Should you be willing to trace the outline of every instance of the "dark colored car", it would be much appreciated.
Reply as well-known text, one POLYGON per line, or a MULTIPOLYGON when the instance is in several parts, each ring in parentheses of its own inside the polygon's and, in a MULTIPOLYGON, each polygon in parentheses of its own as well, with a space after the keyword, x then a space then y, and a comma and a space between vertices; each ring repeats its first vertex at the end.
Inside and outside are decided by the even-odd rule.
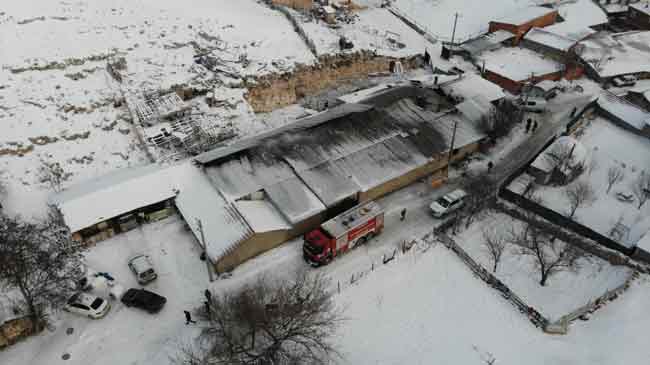
POLYGON ((155 313, 160 311, 164 306, 166 302, 166 298, 155 293, 142 289, 131 288, 122 296, 121 301, 128 307, 134 307, 146 310, 150 313, 155 313))

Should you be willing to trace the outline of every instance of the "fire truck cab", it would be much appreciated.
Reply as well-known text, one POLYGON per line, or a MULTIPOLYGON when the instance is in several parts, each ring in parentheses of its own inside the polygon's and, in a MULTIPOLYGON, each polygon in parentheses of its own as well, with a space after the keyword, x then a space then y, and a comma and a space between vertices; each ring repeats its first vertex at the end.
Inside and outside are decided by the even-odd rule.
POLYGON ((384 223, 384 212, 378 204, 371 201, 353 208, 325 222, 319 227, 309 232, 304 235, 303 254, 306 261, 315 266, 323 265, 328 263, 335 257, 365 242, 382 231, 384 223))

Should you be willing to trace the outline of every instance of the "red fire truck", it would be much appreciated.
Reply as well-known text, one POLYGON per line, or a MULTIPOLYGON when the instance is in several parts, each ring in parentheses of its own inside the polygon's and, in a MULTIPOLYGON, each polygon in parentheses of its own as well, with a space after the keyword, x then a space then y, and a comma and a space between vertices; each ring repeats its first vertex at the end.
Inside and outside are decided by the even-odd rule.
POLYGON ((351 209, 323 223, 320 227, 309 232, 304 235, 303 254, 306 261, 315 266, 327 264, 335 257, 365 242, 382 231, 384 224, 384 212, 378 204, 374 202, 369 202, 351 209))

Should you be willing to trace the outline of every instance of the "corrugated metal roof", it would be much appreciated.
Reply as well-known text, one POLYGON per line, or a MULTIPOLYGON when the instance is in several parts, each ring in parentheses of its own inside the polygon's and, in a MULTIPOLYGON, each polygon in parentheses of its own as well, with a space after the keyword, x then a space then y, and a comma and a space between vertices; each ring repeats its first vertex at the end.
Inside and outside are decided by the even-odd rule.
POLYGON ((327 162, 311 169, 299 172, 299 175, 324 204, 329 207, 334 205, 346 198, 356 194, 360 189, 350 174, 351 169, 346 165, 345 168, 338 164, 331 162, 327 162))
POLYGON ((297 224, 308 218, 315 216, 326 209, 325 205, 321 202, 318 198, 300 179, 296 177, 281 182, 265 188, 266 193, 272 203, 291 224, 297 224))

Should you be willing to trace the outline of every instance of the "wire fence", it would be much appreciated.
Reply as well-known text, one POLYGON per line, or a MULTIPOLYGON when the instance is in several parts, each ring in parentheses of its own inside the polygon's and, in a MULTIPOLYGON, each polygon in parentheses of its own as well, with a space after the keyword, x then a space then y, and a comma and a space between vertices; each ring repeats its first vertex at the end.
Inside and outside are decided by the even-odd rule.
POLYGON ((511 290, 502 282, 491 273, 469 256, 469 254, 463 249, 450 237, 444 233, 438 232, 438 239, 449 249, 457 255, 476 276, 501 293, 502 297, 512 304, 533 323, 533 325, 544 330, 550 321, 534 308, 528 304, 511 290))
POLYGON ((364 267, 360 270, 353 272, 349 277, 342 280, 338 280, 334 283, 333 294, 339 294, 344 290, 356 284, 362 279, 379 267, 389 264, 412 255, 416 256, 424 253, 437 244, 434 233, 430 232, 423 237, 403 240, 399 241, 390 249, 385 251, 379 260, 372 260, 369 265, 364 267))

